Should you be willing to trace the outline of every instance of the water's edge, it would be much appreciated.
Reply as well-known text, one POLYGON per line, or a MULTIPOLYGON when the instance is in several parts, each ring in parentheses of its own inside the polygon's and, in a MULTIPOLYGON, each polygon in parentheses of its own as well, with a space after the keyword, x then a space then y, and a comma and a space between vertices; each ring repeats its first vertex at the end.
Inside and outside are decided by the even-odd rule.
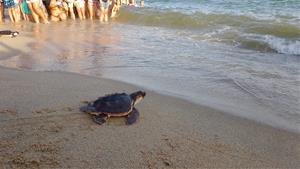
MULTIPOLYGON (((271 125, 261 122, 251 119, 236 115, 232 114, 234 113, 227 112, 221 109, 219 109, 215 107, 204 105, 200 103, 195 100, 190 99, 192 98, 184 97, 183 95, 179 95, 175 93, 157 89, 150 88, 146 86, 143 86, 125 81, 107 77, 101 77, 83 74, 78 73, 74 72, 58 71, 41 71, 27 70, 16 68, 12 68, 0 65, 1 70, 2 69, 6 69, 14 71, 33 72, 42 72, 40 73, 47 72, 53 72, 65 74, 70 74, 82 76, 87 76, 93 78, 109 80, 118 83, 122 83, 128 85, 134 86, 138 88, 142 88, 140 90, 144 89, 155 93, 161 95, 168 97, 172 97, 173 98, 182 100, 186 102, 194 104, 200 107, 200 108, 203 107, 215 110, 219 113, 223 114, 224 115, 236 118, 236 119, 249 120, 256 123, 258 125, 271 127, 279 130, 283 130, 287 132, 295 133, 296 134, 300 134, 300 130, 293 130, 285 128, 279 128, 281 127, 271 125)), ((114 92, 118 92, 120 91, 116 91, 114 92)))

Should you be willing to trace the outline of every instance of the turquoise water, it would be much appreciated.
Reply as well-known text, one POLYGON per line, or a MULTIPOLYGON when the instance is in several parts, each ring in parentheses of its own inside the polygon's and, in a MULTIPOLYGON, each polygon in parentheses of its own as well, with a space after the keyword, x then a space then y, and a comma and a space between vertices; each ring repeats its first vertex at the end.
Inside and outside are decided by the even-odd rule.
MULTIPOLYGON (((4 66, 40 71, 62 71, 73 72, 123 81, 144 87, 148 89, 183 98, 199 104, 218 109, 233 115, 253 120, 276 127, 299 133, 300 117, 300 46, 299 1, 294 0, 278 1, 217 0, 157 1, 146 1, 146 8, 137 8, 125 7, 121 9, 121 15, 107 24, 102 24, 97 21, 70 21, 45 25, 39 25, 24 23, 10 27, 19 30, 21 36, 35 39, 30 45, 31 51, 27 53, 18 53, 14 52, 0 53, 0 64, 4 66)), ((9 48, 18 51, 17 47, 13 46, 9 48)), ((7 47, 0 42, 1 47, 7 47)))

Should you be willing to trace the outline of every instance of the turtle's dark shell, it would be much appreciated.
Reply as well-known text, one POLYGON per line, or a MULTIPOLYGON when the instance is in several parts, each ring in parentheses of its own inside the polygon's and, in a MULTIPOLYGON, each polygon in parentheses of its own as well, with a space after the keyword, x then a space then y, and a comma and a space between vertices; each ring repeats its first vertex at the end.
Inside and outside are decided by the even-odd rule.
POLYGON ((129 95, 125 93, 117 93, 115 94, 114 94, 98 98, 97 100, 92 103, 92 107, 94 107, 95 111, 99 112, 100 113, 105 113, 114 114, 130 112, 132 110, 133 106, 133 102, 134 102, 130 96, 131 95, 129 95))
POLYGON ((2 31, 0 31, 0 36, 4 35, 7 36, 11 36, 12 38, 17 36, 19 33, 18 31, 4 30, 2 31))
POLYGON ((83 112, 90 114, 95 122, 100 125, 104 123, 111 117, 125 117, 126 115, 127 119, 126 124, 130 125, 136 122, 139 117, 139 112, 134 106, 142 100, 146 96, 146 92, 142 91, 138 91, 130 94, 123 93, 119 93, 108 95, 101 97, 96 100, 92 102, 90 102, 86 105, 79 108, 83 112))

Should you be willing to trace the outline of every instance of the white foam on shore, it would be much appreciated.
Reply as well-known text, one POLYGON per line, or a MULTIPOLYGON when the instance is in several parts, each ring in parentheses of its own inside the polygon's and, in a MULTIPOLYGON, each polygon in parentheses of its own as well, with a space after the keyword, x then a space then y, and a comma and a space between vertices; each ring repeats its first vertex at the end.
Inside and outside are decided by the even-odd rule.
POLYGON ((295 40, 291 41, 292 40, 287 40, 279 38, 272 36, 265 35, 263 39, 263 41, 265 41, 267 43, 274 49, 280 53, 287 54, 296 55, 300 55, 300 42, 299 40, 295 40))

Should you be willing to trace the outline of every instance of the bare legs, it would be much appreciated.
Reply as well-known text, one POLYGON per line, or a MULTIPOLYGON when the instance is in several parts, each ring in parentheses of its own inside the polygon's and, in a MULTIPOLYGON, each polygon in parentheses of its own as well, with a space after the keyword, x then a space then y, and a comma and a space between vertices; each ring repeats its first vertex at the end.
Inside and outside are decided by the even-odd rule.
POLYGON ((15 18, 15 22, 19 22, 21 19, 21 13, 20 4, 17 4, 15 8, 14 7, 15 18))
POLYGON ((22 7, 22 4, 20 4, 20 9, 22 16, 25 21, 28 21, 29 20, 24 11, 22 7))
POLYGON ((101 8, 100 21, 101 22, 107 22, 108 20, 108 9, 106 9, 102 7, 101 8))
POLYGON ((113 5, 111 11, 111 18, 112 18, 116 17, 118 12, 119 12, 120 8, 121 5, 120 0, 117 0, 113 5))
POLYGON ((85 4, 84 6, 85 2, 84 0, 77 0, 76 4, 74 4, 76 8, 78 15, 81 21, 82 20, 86 18, 85 15, 85 4))
POLYGON ((4 2, 0 3, 0 23, 3 22, 4 22, 4 3, 2 3, 4 2))
POLYGON ((91 1, 93 1, 93 0, 91 0, 90 2, 88 2, 88 11, 89 11, 89 16, 92 21, 94 17, 94 3, 92 2, 91 1))
POLYGON ((108 20, 108 14, 109 6, 109 2, 108 0, 106 1, 101 0, 100 3, 101 7, 100 22, 107 22, 108 20))
POLYGON ((129 3, 129 5, 134 6, 136 5, 136 1, 134 0, 130 0, 129 3))
POLYGON ((49 23, 46 16, 45 15, 38 2, 32 2, 31 0, 31 3, 28 3, 28 6, 32 13, 33 18, 36 23, 40 23, 39 18, 41 18, 44 23, 49 23))
POLYGON ((12 7, 13 8, 8 8, 8 14, 10 18, 11 22, 15 23, 16 21, 16 17, 14 8, 12 7))
POLYGON ((43 10, 42 10, 37 2, 33 3, 32 3, 34 11, 41 19, 42 17, 42 21, 45 23, 48 23, 47 17, 45 15, 43 10))
POLYGON ((35 14, 33 7, 33 3, 28 3, 28 5, 27 3, 28 7, 30 10, 32 14, 33 19, 35 23, 40 23, 39 20, 39 16, 38 16, 36 12, 35 14))
POLYGON ((140 7, 144 7, 144 0, 141 0, 140 3, 140 7))
POLYGON ((73 3, 72 4, 68 4, 69 11, 71 19, 75 20, 74 8, 73 3))

